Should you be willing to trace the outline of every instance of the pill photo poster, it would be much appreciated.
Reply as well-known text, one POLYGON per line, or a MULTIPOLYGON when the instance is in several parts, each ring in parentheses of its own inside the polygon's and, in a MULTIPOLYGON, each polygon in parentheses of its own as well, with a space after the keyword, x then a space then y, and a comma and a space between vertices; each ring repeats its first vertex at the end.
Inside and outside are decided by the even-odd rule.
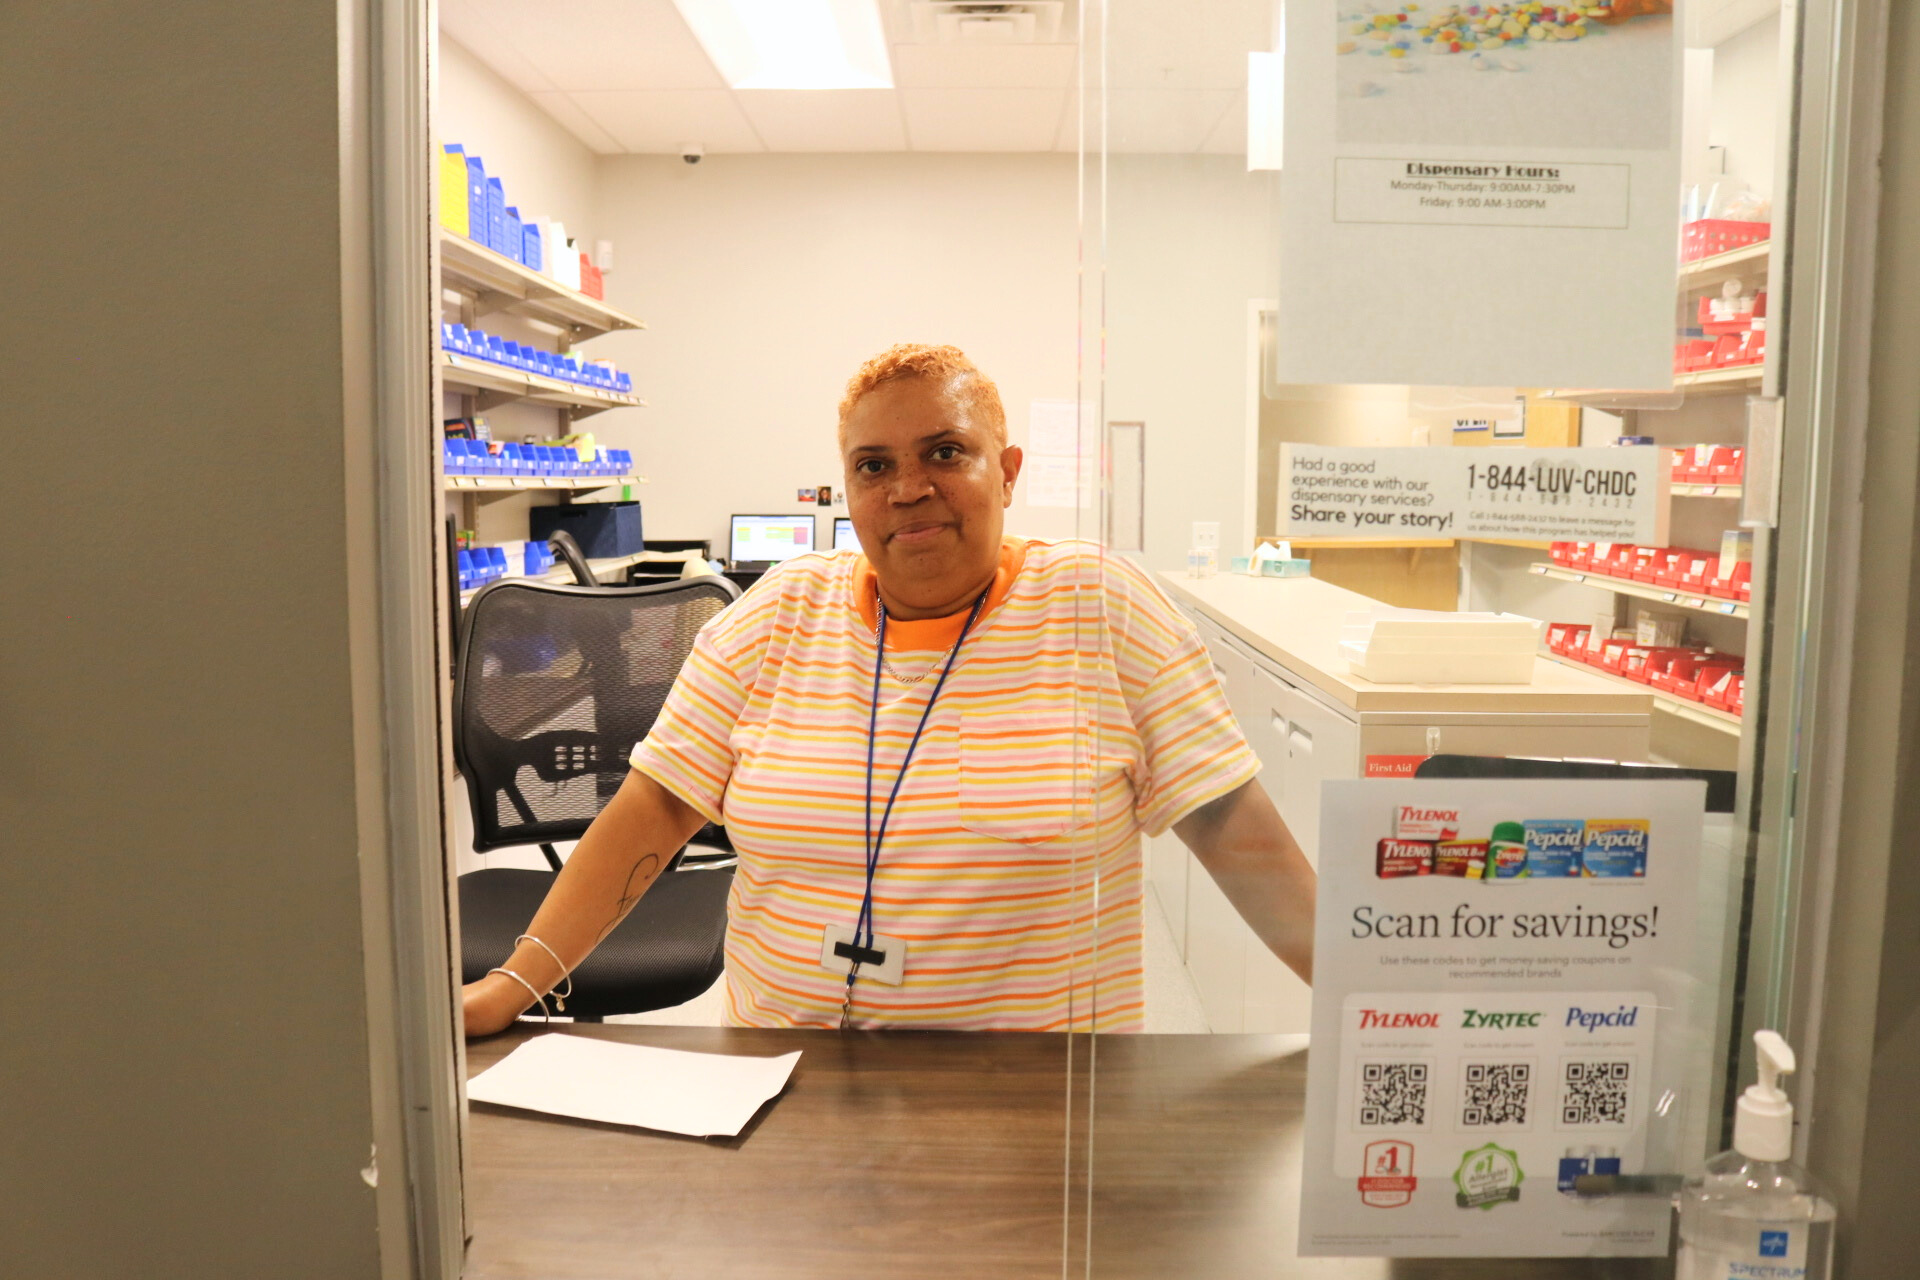
POLYGON ((1282 382, 1670 388, 1680 167, 1681 33, 1674 0, 1592 0, 1574 5, 1502 0, 1472 5, 1392 5, 1365 0, 1319 0, 1286 5, 1277 374, 1282 382))
POLYGON ((1480 1257, 1663 1256, 1670 1208, 1663 1199, 1577 1197, 1575 1180, 1585 1174, 1672 1173, 1686 1157, 1711 1092, 1699 1051, 1711 1007, 1694 972, 1705 784, 1697 781, 1413 780, 1330 781, 1322 788, 1320 880, 1299 1243, 1302 1256, 1480 1257))

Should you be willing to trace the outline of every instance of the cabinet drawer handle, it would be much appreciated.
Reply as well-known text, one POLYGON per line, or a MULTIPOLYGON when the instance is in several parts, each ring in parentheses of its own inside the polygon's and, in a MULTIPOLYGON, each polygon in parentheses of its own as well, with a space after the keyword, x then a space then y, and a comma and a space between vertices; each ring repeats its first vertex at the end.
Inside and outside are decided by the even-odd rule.
POLYGON ((1292 749, 1304 755, 1311 755, 1313 750, 1313 738, 1311 732, 1296 723, 1290 727, 1289 739, 1292 749))

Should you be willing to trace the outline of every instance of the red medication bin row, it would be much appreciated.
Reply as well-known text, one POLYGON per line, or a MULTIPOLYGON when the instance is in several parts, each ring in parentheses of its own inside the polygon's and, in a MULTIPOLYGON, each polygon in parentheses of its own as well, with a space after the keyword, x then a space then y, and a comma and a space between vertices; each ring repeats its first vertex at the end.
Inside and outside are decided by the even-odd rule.
POLYGON ((1715 485, 1736 485, 1744 482, 1744 447, 1725 445, 1697 445, 1670 450, 1671 463, 1670 472, 1672 481, 1676 483, 1715 485))
POLYGON ((1546 630, 1549 650, 1559 655, 1635 681, 1674 696, 1737 714, 1742 713, 1744 678, 1741 658, 1712 652, 1701 647, 1644 645, 1624 638, 1607 638, 1596 648, 1589 646, 1593 630, 1589 624, 1551 623, 1546 630))
POLYGON ((1720 576, 1721 558, 1718 552, 1681 548, 1659 548, 1617 543, 1553 542, 1549 554, 1552 562, 1564 568, 1686 593, 1739 601, 1750 600, 1751 564, 1743 561, 1729 566, 1728 576, 1720 576))

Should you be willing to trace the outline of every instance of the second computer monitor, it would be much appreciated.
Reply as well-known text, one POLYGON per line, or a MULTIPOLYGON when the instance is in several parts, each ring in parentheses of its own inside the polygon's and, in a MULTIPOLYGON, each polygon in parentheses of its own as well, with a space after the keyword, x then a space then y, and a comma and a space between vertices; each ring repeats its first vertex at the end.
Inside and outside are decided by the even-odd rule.
POLYGON ((861 550, 860 542, 850 519, 845 517, 836 517, 833 524, 832 545, 833 549, 849 548, 857 551, 861 550))
POLYGON ((733 515, 728 558, 736 565, 771 565, 814 550, 814 518, 806 515, 733 515))

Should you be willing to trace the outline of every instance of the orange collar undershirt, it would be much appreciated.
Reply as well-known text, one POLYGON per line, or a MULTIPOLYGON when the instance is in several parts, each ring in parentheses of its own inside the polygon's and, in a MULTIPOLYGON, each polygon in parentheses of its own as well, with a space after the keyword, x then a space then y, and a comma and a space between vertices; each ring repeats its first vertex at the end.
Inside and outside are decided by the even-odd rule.
MULTIPOLYGON (((971 610, 970 604, 967 609, 943 617, 915 620, 889 618, 887 630, 888 652, 944 651, 954 645, 971 610)), ((1024 540, 1005 538, 1001 544, 998 568, 981 615, 983 619, 1001 604, 1023 565, 1028 545, 1024 540)), ((870 562, 862 555, 854 566, 853 589, 862 619, 870 632, 877 622, 875 575, 870 562)))

